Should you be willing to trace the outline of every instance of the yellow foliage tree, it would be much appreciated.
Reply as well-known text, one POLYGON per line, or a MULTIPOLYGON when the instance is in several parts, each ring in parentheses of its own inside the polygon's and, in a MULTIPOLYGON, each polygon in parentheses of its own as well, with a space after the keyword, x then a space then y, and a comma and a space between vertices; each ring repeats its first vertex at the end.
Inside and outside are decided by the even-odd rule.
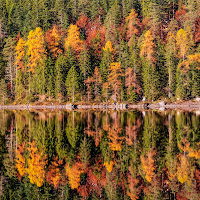
POLYGON ((15 158, 16 163, 16 167, 18 172, 19 172, 20 176, 23 176, 24 175, 26 171, 25 166, 25 158, 23 154, 24 153, 25 143, 22 143, 22 145, 18 145, 18 147, 15 152, 16 152, 16 160, 15 158))
POLYGON ((26 170, 31 183, 35 184, 39 187, 41 187, 43 185, 45 177, 45 171, 44 169, 47 162, 46 158, 43 154, 43 153, 38 151, 38 149, 35 145, 35 141, 31 142, 33 143, 29 143, 30 147, 28 149, 30 158, 28 160, 28 168, 26 170))
POLYGON ((29 33, 27 42, 26 43, 27 48, 28 46, 27 52, 27 56, 29 56, 29 60, 28 65, 30 67, 29 71, 34 73, 35 71, 35 67, 42 63, 43 60, 46 59, 46 52, 44 44, 44 37, 42 29, 39 27, 37 27, 34 32, 32 29, 29 33))
POLYGON ((140 57, 144 56, 146 60, 150 61, 150 62, 152 65, 154 61, 155 62, 154 54, 155 50, 154 52, 155 45, 153 39, 154 41, 154 39, 150 30, 149 30, 144 34, 144 38, 142 42, 140 54, 140 57))
POLYGON ((188 54, 187 59, 183 60, 184 61, 180 63, 178 67, 183 67, 183 71, 187 71, 190 67, 191 64, 196 63, 198 64, 197 69, 200 69, 200 53, 196 53, 193 55, 189 55, 188 54))
POLYGON ((179 157, 180 162, 178 166, 177 167, 177 177, 180 183, 181 182, 182 184, 187 181, 189 174, 190 169, 188 160, 187 160, 186 156, 182 155, 180 155, 180 159, 179 157))
POLYGON ((108 132, 109 138, 111 141, 110 143, 109 141, 109 146, 111 150, 116 151, 121 151, 122 149, 122 144, 124 137, 119 137, 118 135, 121 129, 117 129, 113 130, 110 130, 109 134, 108 132))
POLYGON ((189 47, 188 45, 188 41, 187 34, 183 29, 181 29, 177 32, 176 37, 176 45, 178 52, 178 57, 183 59, 184 60, 189 47))
POLYGON ((74 50, 77 54, 81 52, 83 48, 83 42, 84 41, 80 40, 80 34, 79 29, 77 25, 73 25, 71 24, 69 28, 67 38, 65 40, 65 44, 64 46, 66 51, 68 51, 70 47, 74 50))
POLYGON ((112 54, 116 53, 115 52, 115 50, 112 45, 111 41, 107 41, 104 48, 103 49, 103 50, 111 53, 112 54))
POLYGON ((80 162, 75 162, 72 166, 71 168, 69 164, 70 163, 66 163, 66 164, 65 168, 66 172, 67 177, 68 175, 69 183, 72 189, 75 189, 79 187, 81 179, 80 180, 80 175, 84 172, 83 168, 83 164, 80 162))
POLYGON ((18 66, 17 69, 21 69, 23 72, 25 69, 23 59, 25 55, 25 48, 24 50, 25 45, 25 41, 21 38, 20 38, 16 46, 15 51, 16 56, 16 60, 15 64, 18 66))
POLYGON ((105 162, 104 165, 109 173, 110 172, 113 170, 113 167, 115 163, 114 161, 109 161, 111 162, 105 162))
POLYGON ((145 175, 145 179, 149 182, 151 182, 155 173, 154 170, 155 172, 155 168, 154 157, 155 151, 151 151, 149 152, 148 152, 146 157, 145 157, 141 155, 140 157, 143 171, 145 175))

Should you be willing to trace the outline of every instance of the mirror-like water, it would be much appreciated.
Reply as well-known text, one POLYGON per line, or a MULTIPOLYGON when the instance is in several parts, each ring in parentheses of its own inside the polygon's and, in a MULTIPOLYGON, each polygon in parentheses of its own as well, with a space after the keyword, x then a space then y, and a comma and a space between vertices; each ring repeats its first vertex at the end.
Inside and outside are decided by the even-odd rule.
POLYGON ((188 199, 198 200, 200 195, 200 117, 195 113, 184 112, 180 111, 164 112, 142 111, 96 111, 73 111, 69 112, 59 111, 0 111, 0 162, 1 166, 0 189, 0 193, 1 199, 114 199, 188 199))

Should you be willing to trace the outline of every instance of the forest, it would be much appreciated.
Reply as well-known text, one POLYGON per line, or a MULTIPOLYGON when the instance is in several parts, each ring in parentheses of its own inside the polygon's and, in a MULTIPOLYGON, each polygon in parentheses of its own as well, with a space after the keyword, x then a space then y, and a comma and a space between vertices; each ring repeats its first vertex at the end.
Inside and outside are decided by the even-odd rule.
POLYGON ((39 102, 84 102, 88 103, 105 102, 109 103, 116 102, 124 102, 133 103, 140 102, 144 97, 148 101, 153 101, 164 99, 171 101, 195 99, 200 96, 200 9, 200 0, 194 0, 96 0, 0 0, 0 104, 15 104, 39 102))

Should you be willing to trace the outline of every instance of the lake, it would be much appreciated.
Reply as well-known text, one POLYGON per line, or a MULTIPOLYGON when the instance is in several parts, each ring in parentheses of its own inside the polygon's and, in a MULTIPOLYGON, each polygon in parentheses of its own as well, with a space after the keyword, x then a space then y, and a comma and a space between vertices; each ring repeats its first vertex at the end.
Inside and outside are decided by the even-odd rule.
POLYGON ((61 110, 44 110, 16 111, 0 110, 0 159, 1 169, 0 192, 1 199, 107 199, 111 200, 124 199, 128 200, 143 199, 192 199, 196 200, 200 198, 200 117, 199 112, 170 111, 156 112, 151 110, 145 111, 134 110, 120 111, 108 110, 104 111, 96 110, 65 111, 61 110))

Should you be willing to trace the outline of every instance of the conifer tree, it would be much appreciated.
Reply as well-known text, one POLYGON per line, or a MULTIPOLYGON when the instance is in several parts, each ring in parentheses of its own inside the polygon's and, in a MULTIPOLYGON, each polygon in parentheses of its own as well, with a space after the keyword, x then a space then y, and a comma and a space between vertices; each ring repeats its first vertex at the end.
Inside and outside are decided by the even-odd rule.
POLYGON ((77 71, 76 70, 75 66, 71 66, 71 67, 69 71, 66 79, 66 83, 64 84, 66 84, 67 94, 68 99, 72 101, 73 103, 75 102, 77 98, 79 93, 80 93, 79 88, 80 90, 79 81, 79 75, 77 71))
POLYGON ((122 88, 122 83, 121 78, 123 75, 122 67, 120 63, 116 62, 115 63, 111 63, 109 69, 108 68, 109 73, 108 77, 108 81, 112 89, 111 88, 113 96, 113 100, 118 101, 116 100, 120 100, 120 96, 122 88))
POLYGON ((171 97, 175 96, 176 82, 176 76, 175 78, 176 70, 176 60, 175 55, 176 51, 175 44, 175 37, 173 33, 168 33, 167 39, 167 43, 165 48, 166 50, 165 56, 166 60, 166 62, 165 64, 168 70, 168 98, 173 98, 171 97))
POLYGON ((94 84, 94 96, 95 100, 99 101, 100 100, 101 88, 102 79, 98 69, 99 68, 95 67, 93 78, 94 84))
POLYGON ((149 30, 144 34, 144 38, 141 46, 140 57, 143 57, 143 83, 144 93, 145 97, 149 100, 154 100, 156 96, 157 92, 157 76, 155 66, 155 59, 154 55, 155 53, 154 49, 155 45, 153 41, 153 37, 150 31, 149 30))
POLYGON ((64 46, 66 51, 68 51, 70 47, 71 48, 72 48, 76 54, 78 54, 82 51, 83 47, 83 42, 80 38, 80 34, 79 29, 77 26, 78 25, 73 25, 71 24, 68 30, 68 34, 66 39, 65 40, 65 44, 64 46))
POLYGON ((104 48, 103 47, 102 57, 100 65, 100 70, 104 83, 107 79, 108 72, 108 68, 111 62, 112 63, 114 60, 114 55, 115 51, 113 47, 112 48, 112 44, 111 41, 107 41, 107 42, 104 48))
POLYGON ((7 99, 7 87, 6 83, 4 79, 1 79, 0 82, 0 101, 3 102, 3 105, 7 99))
POLYGON ((86 45, 83 45, 83 49, 80 54, 79 61, 80 70, 82 75, 84 79, 84 81, 86 80, 89 75, 91 75, 91 70, 90 57, 89 53, 87 49, 86 45))
POLYGON ((125 20, 127 23, 127 32, 126 36, 127 34, 126 39, 129 41, 132 37, 134 35, 138 35, 139 31, 140 22, 138 18, 137 19, 138 15, 135 11, 136 10, 132 9, 129 15, 130 16, 127 16, 125 20))

